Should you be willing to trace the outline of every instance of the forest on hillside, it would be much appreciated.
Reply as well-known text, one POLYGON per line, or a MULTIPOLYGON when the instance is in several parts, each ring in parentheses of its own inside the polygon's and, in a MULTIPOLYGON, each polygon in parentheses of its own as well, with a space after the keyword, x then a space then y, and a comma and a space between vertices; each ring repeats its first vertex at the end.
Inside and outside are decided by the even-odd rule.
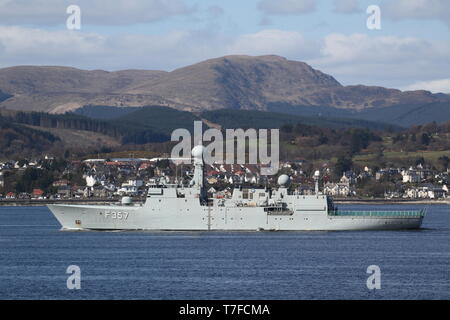
POLYGON ((240 118, 237 111, 210 111, 196 114, 163 107, 136 108, 133 112, 124 113, 109 119, 96 119, 73 113, 61 114, 52 114, 33 112, 1 112, 0 117, 1 158, 34 156, 58 149, 60 155, 64 154, 79 157, 100 153, 106 153, 135 151, 168 153, 173 145, 170 141, 170 132, 177 128, 186 128, 192 130, 194 121, 204 119, 219 126, 223 131, 227 128, 280 128, 280 157, 284 160, 300 159, 315 162, 337 161, 337 159, 351 159, 358 163, 365 163, 378 166, 393 163, 405 163, 424 156, 436 161, 440 153, 450 150, 450 123, 439 124, 431 123, 403 129, 390 126, 384 127, 374 126, 353 126, 354 120, 349 123, 339 122, 329 125, 330 120, 322 119, 316 124, 308 123, 308 118, 276 113, 249 111, 239 111, 240 118), (83 151, 58 136, 59 130, 76 130, 102 134, 119 141, 115 147, 100 145, 96 148, 90 148, 83 151), (53 128, 52 133, 44 131, 47 128, 53 128))

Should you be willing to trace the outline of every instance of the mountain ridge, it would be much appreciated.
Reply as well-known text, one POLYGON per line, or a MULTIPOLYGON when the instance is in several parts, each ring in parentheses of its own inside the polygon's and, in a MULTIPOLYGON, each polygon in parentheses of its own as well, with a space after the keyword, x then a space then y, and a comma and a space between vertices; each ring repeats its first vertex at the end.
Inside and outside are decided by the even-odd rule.
POLYGON ((48 66, 19 66, 0 69, 0 108, 27 111, 40 111, 54 113, 73 111, 86 105, 137 107, 152 105, 165 106, 185 111, 203 111, 227 108, 235 109, 269 111, 269 104, 283 103, 291 105, 326 106, 338 109, 359 110, 387 107, 404 104, 420 105, 450 101, 450 95, 436 94, 423 90, 403 92, 399 90, 380 87, 359 85, 343 86, 333 77, 313 68, 304 62, 294 61, 276 55, 257 56, 232 55, 207 60, 171 71, 147 70, 122 70, 118 71, 82 70, 70 67, 48 66))

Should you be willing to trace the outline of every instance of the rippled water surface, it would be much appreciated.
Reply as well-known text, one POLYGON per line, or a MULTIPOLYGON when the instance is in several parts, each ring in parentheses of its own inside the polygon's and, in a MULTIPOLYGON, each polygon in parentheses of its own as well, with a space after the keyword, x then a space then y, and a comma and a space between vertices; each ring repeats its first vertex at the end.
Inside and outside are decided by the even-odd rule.
MULTIPOLYGON (((0 299, 450 299, 450 205, 429 206, 422 230, 407 231, 325 232, 251 232, 246 233, 204 232, 199 233, 113 232, 62 232, 58 223, 46 207, 0 207, 0 299), (378 265, 381 269, 381 290, 368 291, 366 284, 368 265, 378 265), (66 285, 68 265, 78 265, 81 269, 81 290, 69 290, 66 285)), ((344 206, 349 209, 420 209, 424 206, 354 206, 344 206)))

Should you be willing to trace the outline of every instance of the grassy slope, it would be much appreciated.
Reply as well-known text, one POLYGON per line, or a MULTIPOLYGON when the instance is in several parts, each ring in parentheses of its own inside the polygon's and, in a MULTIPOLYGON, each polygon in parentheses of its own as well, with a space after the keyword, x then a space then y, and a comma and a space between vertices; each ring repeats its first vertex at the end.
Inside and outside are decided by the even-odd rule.
POLYGON ((0 116, 0 159, 5 160, 31 154, 34 155, 44 152, 50 149, 55 142, 59 142, 59 138, 49 133, 38 130, 19 124, 11 122, 0 116))
MULTIPOLYGON (((450 150, 446 150, 442 151, 420 151, 412 152, 390 151, 384 152, 384 158, 388 161, 401 160, 405 160, 413 158, 419 158, 423 157, 426 161, 435 162, 442 156, 446 156, 450 157, 450 150)), ((373 154, 363 154, 361 155, 356 155, 353 159, 357 162, 364 163, 368 163, 374 159, 375 155, 373 154)))
POLYGON ((47 128, 32 126, 26 126, 28 127, 42 131, 48 132, 57 137, 67 146, 75 146, 81 148, 86 148, 103 147, 101 146, 110 147, 116 147, 120 145, 120 142, 112 137, 99 133, 87 131, 79 130, 67 129, 51 128, 47 128))

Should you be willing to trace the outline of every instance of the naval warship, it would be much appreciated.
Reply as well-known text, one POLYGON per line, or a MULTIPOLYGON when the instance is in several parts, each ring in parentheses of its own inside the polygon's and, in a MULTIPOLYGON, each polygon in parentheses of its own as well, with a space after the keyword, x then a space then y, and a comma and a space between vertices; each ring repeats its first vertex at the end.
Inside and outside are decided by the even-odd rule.
POLYGON ((156 182, 149 186, 145 203, 141 204, 131 202, 129 198, 123 198, 120 204, 100 205, 76 205, 54 204, 48 206, 64 230, 143 230, 166 231, 328 231, 351 230, 383 230, 416 229, 420 227, 425 214, 424 210, 416 211, 358 211, 340 210, 334 206, 332 198, 319 192, 318 183, 319 173, 315 174, 316 186, 314 195, 303 195, 288 189, 289 176, 281 175, 278 179, 278 188, 271 189, 267 188, 235 188, 230 198, 213 197, 208 199, 204 177, 203 146, 196 146, 192 151, 194 174, 188 185, 156 182))

